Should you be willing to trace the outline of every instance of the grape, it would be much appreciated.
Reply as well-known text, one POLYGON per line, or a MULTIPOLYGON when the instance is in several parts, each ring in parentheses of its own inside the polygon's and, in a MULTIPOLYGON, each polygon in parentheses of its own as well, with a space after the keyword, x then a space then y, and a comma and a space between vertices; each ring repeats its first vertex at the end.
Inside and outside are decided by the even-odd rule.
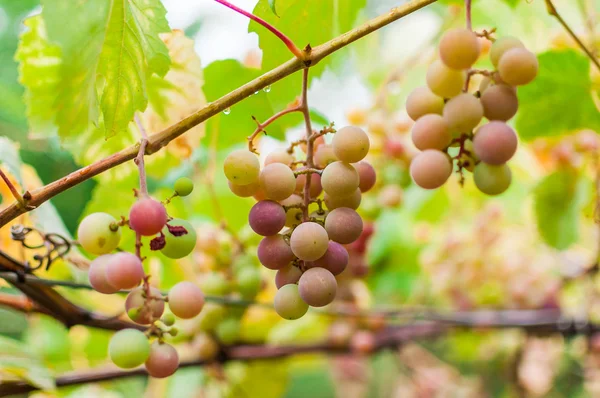
POLYGON ((106 264, 105 269, 106 279, 109 284, 118 289, 131 289, 139 285, 144 276, 144 270, 140 259, 136 256, 127 252, 120 252, 111 256, 110 260, 106 264))
POLYGON ((286 213, 283 207, 276 202, 268 200, 264 200, 256 203, 251 209, 249 215, 249 223, 254 232, 260 235, 265 236, 273 235, 279 232, 284 226, 286 222, 286 213))
POLYGON ((318 267, 324 268, 328 270, 334 275, 338 275, 344 271, 348 263, 349 259, 349 255, 347 250, 340 244, 331 240, 328 244, 328 249, 326 253, 322 257, 318 259, 313 262, 313 266, 318 267))
POLYGON ((480 53, 480 45, 476 34, 469 29, 457 28, 448 31, 443 35, 440 41, 439 48, 440 57, 445 65, 453 69, 469 69, 477 60, 480 53))
POLYGON ((372 352, 376 347, 376 341, 374 336, 371 332, 365 331, 357 331, 352 337, 350 341, 350 345, 353 351, 362 354, 368 354, 372 352))
POLYGON ((516 48, 525 48, 522 42, 518 39, 510 36, 506 36, 497 39, 492 45, 490 49, 490 59, 493 65, 497 68, 499 63, 500 59, 504 53, 511 49, 516 48))
POLYGON ((174 189, 178 196, 182 196, 183 197, 187 196, 192 192, 194 188, 193 182, 190 178, 184 177, 180 177, 182 178, 177 179, 174 184, 174 189))
POLYGON ((249 197, 253 196, 258 192, 260 188, 260 184, 258 181, 247 185, 237 185, 232 183, 228 181, 229 188, 236 196, 243 197, 249 197))
POLYGON ((482 162, 475 166, 473 175, 475 184, 480 191, 489 195, 497 195, 502 193, 509 187, 512 177, 511 169, 505 164, 497 165, 492 165, 482 162))
POLYGON ((163 231, 165 242, 165 246, 161 249, 161 253, 167 257, 173 259, 177 259, 182 258, 190 254, 193 250, 196 244, 197 238, 196 232, 192 224, 185 220, 181 219, 173 219, 168 222, 169 227, 184 227, 188 233, 178 236, 173 235, 169 230, 167 226, 163 227, 163 231))
MULTIPOLYGON (((299 224, 302 216, 302 209, 298 208, 291 208, 286 211, 286 217, 285 226, 290 227, 299 224)), ((300 196, 295 194, 283 200, 279 203, 284 206, 294 206, 303 204, 303 198, 300 196)))
POLYGON ((88 278, 91 286, 97 291, 104 294, 112 294, 120 290, 109 284, 106 278, 105 267, 111 260, 112 254, 107 254, 98 257, 91 262, 90 267, 88 273, 88 278))
POLYGON ((387 208, 391 208, 399 206, 402 202, 403 198, 403 192, 402 188, 396 185, 387 185, 379 192, 378 201, 382 206, 387 208))
POLYGON ((451 133, 465 133, 469 132, 479 124, 483 116, 483 107, 478 98, 468 93, 463 93, 449 100, 444 107, 443 117, 446 122, 451 133))
POLYGON ((202 291, 210 295, 216 295, 221 296, 227 294, 231 291, 231 286, 229 282, 221 273, 215 272, 210 272, 205 274, 201 284, 202 291))
POLYGON ((280 163, 289 166, 295 160, 293 155, 289 153, 284 149, 279 149, 271 152, 266 158, 264 162, 265 166, 275 163, 280 163))
POLYGON ((485 163, 497 165, 505 163, 515 154, 517 147, 517 136, 513 129, 504 122, 497 121, 493 121, 484 125, 476 131, 473 143, 474 152, 479 159, 485 163))
POLYGON ((347 196, 352 194, 359 185, 359 175, 355 168, 350 164, 338 161, 328 165, 323 171, 321 178, 323 189, 326 193, 332 196, 347 196))
POLYGON ((455 70, 448 67, 438 60, 431 64, 428 69, 426 77, 427 84, 430 90, 435 94, 441 97, 447 98, 451 98, 461 93, 463 87, 465 82, 466 76, 464 72, 455 70))
MULTIPOLYGON (((311 178, 310 193, 310 197, 315 198, 319 196, 322 191, 321 178, 320 174, 314 173, 310 173, 311 178)), ((295 191, 303 197, 303 190, 306 183, 306 174, 299 174, 296 178, 296 186, 295 191)), ((302 167, 299 171, 303 170, 302 167)))
POLYGON ((152 236, 158 234, 166 224, 168 218, 166 210, 163 204, 151 198, 146 197, 138 200, 130 209, 129 218, 129 226, 138 233, 144 236, 152 236))
POLYGON ((110 340, 108 349, 110 358, 114 364, 121 368, 130 369, 138 366, 144 363, 150 354, 150 345, 147 338, 143 332, 135 329, 124 329, 115 333, 110 340))
POLYGON ((275 283, 277 288, 279 289, 283 286, 289 284, 293 284, 297 283, 301 276, 303 272, 297 267, 289 264, 284 267, 280 268, 277 272, 275 278, 275 283))
POLYGON ((250 267, 246 266, 242 270, 238 272, 236 276, 238 289, 243 298, 248 299, 253 299, 257 295, 260 290, 262 286, 262 279, 260 271, 254 267, 250 267))
POLYGON ((416 184, 425 189, 435 189, 441 187, 448 179, 452 173, 452 163, 448 155, 440 151, 434 150, 426 150, 417 155, 412 161, 410 165, 410 173, 416 184))
POLYGON ((255 154, 247 150, 240 149, 232 152, 227 156, 224 162, 224 171, 228 180, 233 183, 239 185, 246 185, 258 182, 260 170, 260 164, 258 159, 255 154))
POLYGON ((222 343, 226 345, 230 345, 236 342, 239 337, 240 331, 240 321, 234 318, 228 318, 223 321, 216 326, 215 332, 217 337, 222 343))
POLYGON ((108 253, 114 250, 119 244, 121 236, 121 230, 118 228, 116 219, 107 213, 93 213, 84 218, 79 225, 77 233, 78 240, 83 249, 90 253, 99 255, 108 253))
POLYGON ((367 154, 370 148, 370 144, 368 136, 361 128, 354 126, 347 126, 338 130, 333 137, 332 144, 334 153, 339 160, 349 163, 354 163, 363 159, 367 154))
POLYGON ((336 156, 332 145, 324 144, 319 147, 315 152, 313 157, 315 165, 321 168, 325 168, 329 164, 334 162, 338 160, 336 156))
POLYGON ((267 197, 274 200, 282 200, 290 196, 294 191, 296 187, 296 178, 293 171, 287 166, 281 163, 272 163, 265 167, 260 174, 260 184, 267 197))
POLYGON ((489 120, 495 120, 506 121, 512 118, 516 113, 518 109, 518 98, 514 89, 506 85, 498 84, 490 87, 485 90, 480 99, 482 105, 484 110, 484 116, 489 120))
POLYGON ((430 114, 422 116, 413 126, 411 138, 414 144, 419 150, 434 149, 443 150, 450 144, 452 137, 448 126, 444 118, 437 114, 430 114))
POLYGON ((347 207, 356 210, 360 205, 362 197, 361 191, 358 187, 353 194, 347 196, 339 197, 332 197, 327 194, 324 195, 324 200, 326 207, 330 210, 341 207, 347 207))
POLYGON ((172 326, 175 324, 176 320, 173 314, 171 313, 165 313, 159 320, 167 326, 172 326))
POLYGON ((357 240, 361 233, 363 228, 363 223, 361 218, 355 210, 343 207, 332 210, 327 216, 325 222, 325 229, 330 239, 338 243, 347 244, 357 240))
POLYGON ((284 239, 282 235, 277 234, 277 235, 268 236, 262 239, 258 246, 257 251, 259 261, 267 268, 274 270, 279 269, 289 264, 295 257, 288 243, 284 239))
POLYGON ((514 48, 505 52, 499 60, 498 71, 503 80, 510 85, 515 86, 527 84, 535 78, 538 72, 539 64, 535 54, 523 48, 514 48))
POLYGON ((311 268, 302 274, 298 283, 298 288, 300 296, 304 302, 313 307, 322 307, 330 303, 335 299, 337 288, 337 282, 334 275, 326 269, 318 267, 311 268))
POLYGON ((308 305, 300 298, 298 285, 294 284, 288 284, 281 287, 277 292, 274 299, 274 307, 276 312, 284 319, 293 320, 301 318, 308 310, 308 305))
POLYGON ((146 307, 145 291, 144 287, 140 287, 131 291, 128 295, 125 304, 125 308, 131 320, 139 324, 149 324, 162 316, 165 307, 161 291, 153 287, 150 287, 150 296, 146 307))
POLYGON ((405 106, 408 114, 412 120, 416 121, 421 117, 427 114, 442 114, 444 106, 444 99, 436 95, 426 86, 421 86, 413 90, 407 97, 405 106))
POLYGON ((204 361, 211 361, 215 359, 219 353, 220 348, 217 342, 209 334, 205 333, 198 333, 194 338, 192 346, 197 354, 199 360, 204 361))
POLYGON ((306 261, 313 261, 324 255, 327 250, 328 241, 329 239, 326 231, 320 224, 313 222, 304 222, 297 226, 292 233, 290 240, 290 246, 293 253, 299 258, 306 261))
POLYGON ((168 294, 168 299, 169 307, 173 314, 178 317, 184 319, 189 319, 198 315, 201 311, 204 305, 204 295, 200 289, 193 282, 185 281, 177 284, 171 288, 168 294))
POLYGON ((154 341, 150 347, 150 353, 148 358, 145 362, 145 366, 150 376, 157 378, 164 378, 170 376, 175 373, 175 372, 179 366, 179 357, 177 352, 174 347, 168 344, 157 341, 154 341))
POLYGON ((366 192, 370 190, 374 186, 376 182, 376 174, 375 170, 371 164, 365 161, 362 161, 357 163, 353 164, 354 168, 357 170, 359 177, 359 184, 360 192, 366 192))
POLYGON ((223 306, 212 303, 208 302, 210 303, 206 303, 198 318, 196 318, 199 330, 208 331, 213 330, 224 318, 227 312, 223 306))

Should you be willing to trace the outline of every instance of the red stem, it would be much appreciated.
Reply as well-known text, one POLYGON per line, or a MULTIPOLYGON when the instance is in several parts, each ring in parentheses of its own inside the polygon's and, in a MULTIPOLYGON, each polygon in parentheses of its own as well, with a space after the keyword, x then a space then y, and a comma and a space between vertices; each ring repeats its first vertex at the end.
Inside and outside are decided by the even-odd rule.
POLYGON ((472 30, 472 26, 471 9, 471 0, 465 0, 466 16, 466 21, 467 29, 472 30))
POLYGON ((265 128, 278 119, 283 116, 290 113, 297 112, 302 110, 300 106, 296 106, 291 108, 285 109, 275 114, 266 120, 265 122, 261 123, 254 119, 258 125, 255 131, 247 138, 248 142, 249 150, 256 153, 253 142, 256 137, 262 132, 263 132, 265 128))

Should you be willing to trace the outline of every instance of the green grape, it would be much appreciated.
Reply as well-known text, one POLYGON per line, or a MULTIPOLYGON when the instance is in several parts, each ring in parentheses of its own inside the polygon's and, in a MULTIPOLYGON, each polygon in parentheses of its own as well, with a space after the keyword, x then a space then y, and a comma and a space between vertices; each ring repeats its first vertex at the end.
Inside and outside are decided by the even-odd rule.
POLYGON ((293 171, 287 165, 280 163, 272 163, 265 167, 260 174, 260 185, 267 198, 274 200, 283 200, 293 194, 296 187, 296 178, 293 171))
POLYGON ((492 165, 481 162, 475 168, 473 174, 475 184, 480 191, 488 195, 497 195, 503 193, 510 186, 512 175, 510 168, 506 164, 496 165, 492 165))
POLYGON ((256 195, 260 190, 260 183, 259 181, 246 185, 238 185, 234 184, 230 181, 228 181, 228 185, 232 193, 233 193, 237 196, 242 197, 250 197, 256 195))
POLYGON ((231 285, 229 281, 220 273, 216 272, 210 272, 205 275, 200 284, 203 292, 208 295, 215 295, 222 296, 228 294, 231 290, 231 285))
POLYGON ((495 40, 490 49, 489 53, 490 59, 493 65, 497 68, 501 57, 507 51, 514 48, 524 48, 523 43, 518 39, 514 37, 509 36, 505 36, 495 40))
POLYGON ((260 170, 260 164, 256 155, 249 151, 240 149, 232 152, 227 156, 224 162, 224 171, 228 180, 234 184, 239 185, 246 185, 258 182, 260 170))
POLYGON ((167 326, 172 326, 175 324, 176 320, 173 314, 171 313, 167 313, 163 315, 160 320, 167 326))
POLYGON ((77 233, 78 240, 83 249, 90 253, 99 255, 108 253, 116 249, 120 242, 121 236, 121 230, 117 225, 117 220, 109 214, 105 213, 94 213, 85 217, 79 225, 77 233))
POLYGON ((450 144, 452 137, 448 125, 443 117, 437 114, 429 114, 423 116, 417 120, 413 126, 411 138, 416 148, 420 150, 432 149, 443 150, 450 144))
POLYGON ((444 100, 442 97, 435 95, 426 85, 415 89, 407 96, 405 107, 409 116, 412 120, 417 121, 421 117, 427 114, 442 114, 444 106, 444 100))
POLYGON ((246 267, 239 271, 236 276, 238 289, 243 298, 248 299, 253 299, 259 292, 262 286, 262 279, 261 274, 259 270, 253 267, 246 267))
MULTIPOLYGON (((478 125, 482 118, 484 110, 479 99, 468 93, 462 93, 451 99, 445 105, 443 113, 443 117, 451 133, 469 133, 478 125)), ((441 149, 439 148, 431 148, 434 149, 441 149)))
POLYGON ((121 368, 130 369, 138 366, 144 363, 150 355, 150 345, 147 338, 143 332, 135 329, 123 329, 114 334, 110 340, 108 349, 110 357, 114 364, 121 368))
POLYGON ((279 289, 276 294, 274 300, 274 307, 276 312, 284 319, 293 320, 301 318, 308 310, 308 305, 301 299, 298 288, 298 285, 294 284, 286 284, 279 289))
POLYGON ((333 137, 332 144, 334 153, 338 159, 344 162, 351 163, 359 162, 361 160, 366 156, 370 148, 370 144, 368 136, 361 128, 353 126, 347 126, 338 130, 333 137))
POLYGON ((440 57, 444 64, 453 69, 469 69, 477 60, 480 53, 480 45, 476 34, 469 29, 457 28, 448 31, 441 37, 439 48, 440 57))
POLYGON ((355 168, 350 164, 339 161, 330 164, 324 169, 321 178, 321 183, 324 191, 331 196, 348 196, 355 192, 359 185, 359 175, 355 168))
POLYGON ((410 173, 416 184, 425 189, 435 189, 441 187, 448 179, 452 173, 453 166, 451 161, 447 154, 436 150, 425 150, 416 156, 412 161, 410 167, 410 173))
POLYGON ((515 86, 526 84, 534 80, 538 72, 539 64, 535 54, 523 48, 514 48, 505 52, 501 57, 498 64, 498 71, 501 77, 507 84, 515 86))
POLYGON ((461 93, 466 79, 466 74, 462 71, 455 70, 448 67, 438 60, 431 64, 428 69, 426 77, 427 84, 430 90, 435 94, 441 97, 447 98, 451 98, 461 93))
POLYGON ((206 333, 200 333, 195 336, 193 341, 192 346, 194 350, 197 354, 199 359, 203 361, 210 361, 215 359, 219 353, 220 348, 218 344, 213 337, 206 333))
POLYGON ((484 110, 484 116, 489 120, 507 121, 515 115, 518 109, 518 97, 514 88, 503 84, 497 84, 487 88, 481 96, 480 100, 484 110))
POLYGON ((192 224, 185 220, 181 219, 173 219, 167 223, 169 225, 164 227, 162 231, 165 241, 165 245, 161 250, 162 254, 169 258, 176 259, 182 258, 190 254, 196 245, 197 237, 195 229, 192 224), (169 230, 168 226, 174 227, 184 227, 188 233, 178 236, 173 235, 169 230))
POLYGON ((156 288, 150 286, 150 292, 149 299, 146 300, 144 287, 138 287, 130 292, 127 297, 125 304, 125 308, 131 320, 139 324, 149 324, 162 316, 165 306, 161 292, 156 288))
POLYGON ((187 196, 193 191, 194 187, 193 181, 189 178, 185 177, 180 177, 182 178, 177 179, 174 184, 174 189, 178 196, 183 196, 181 197, 187 196))
POLYGON ((313 261, 323 256, 327 250, 329 238, 325 229, 320 224, 313 222, 304 222, 295 228, 290 238, 290 246, 294 255, 303 260, 308 261, 313 261))
POLYGON ((217 337, 222 343, 226 345, 230 345, 234 343, 238 340, 240 333, 240 321, 234 318, 227 318, 218 324, 215 329, 215 333, 217 337))

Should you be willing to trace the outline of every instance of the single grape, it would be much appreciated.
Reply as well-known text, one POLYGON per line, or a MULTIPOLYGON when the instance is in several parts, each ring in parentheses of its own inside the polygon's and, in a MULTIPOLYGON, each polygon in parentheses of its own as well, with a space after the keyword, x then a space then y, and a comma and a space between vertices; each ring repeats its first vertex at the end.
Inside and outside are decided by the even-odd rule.
POLYGON ((427 114, 442 114, 444 106, 444 100, 442 97, 435 95, 427 86, 421 86, 413 90, 407 97, 405 106, 408 114, 413 121, 417 121, 421 117, 427 114))
POLYGON ((146 293, 144 287, 138 287, 130 292, 127 297, 125 304, 125 308, 131 320, 141 325, 149 324, 158 319, 162 316, 165 307, 163 298, 161 292, 156 288, 150 286, 150 294, 148 299, 145 298, 146 293), (146 300, 149 303, 146 305, 146 300))
POLYGON ((276 235, 284 226, 286 222, 286 213, 283 207, 276 202, 268 200, 264 200, 256 203, 251 209, 249 215, 249 224, 255 233, 264 236, 276 235))
POLYGON ((362 196, 360 188, 357 188, 353 194, 347 196, 339 197, 332 197, 327 194, 324 195, 324 201, 327 209, 332 210, 336 208, 343 207, 351 208, 355 210, 359 207, 361 202, 362 196))
POLYGON ((249 151, 240 149, 232 152, 227 156, 224 162, 224 171, 228 180, 234 184, 241 185, 246 185, 258 182, 260 170, 260 164, 256 155, 249 151))
MULTIPOLYGON (((318 173, 310 173, 311 182, 310 189, 310 198, 316 198, 322 193, 321 177, 318 173)), ((303 197, 303 191, 306 183, 307 175, 305 174, 299 174, 296 178, 296 185, 295 192, 303 197)), ((303 167, 297 170, 302 172, 303 167)))
POLYGON ((180 196, 184 197, 189 195, 193 191, 194 187, 193 181, 189 178, 185 177, 180 177, 182 178, 177 179, 174 184, 174 189, 178 196, 180 196))
POLYGON ((286 149, 279 149, 273 151, 269 153, 265 159, 264 164, 266 166, 275 163, 280 163, 289 166, 295 159, 292 154, 288 153, 286 149))
POLYGON ((347 126, 338 130, 334 135, 332 142, 334 153, 339 160, 344 162, 351 163, 359 162, 361 160, 367 155, 370 147, 370 142, 368 136, 361 128, 354 126, 347 126))
POLYGON ((320 258, 314 261, 312 265, 316 267, 324 268, 330 271, 333 275, 337 275, 343 272, 347 265, 349 260, 349 256, 348 252, 344 246, 331 240, 328 244, 328 248, 326 253, 320 258))
POLYGON ((465 82, 466 76, 464 72, 452 69, 446 66, 445 64, 438 60, 430 65, 427 71, 426 79, 429 89, 436 95, 446 98, 451 98, 461 93, 465 82))
POLYGON ((229 189, 230 187, 231 192, 240 197, 249 197, 253 196, 258 193, 260 189, 260 185, 259 181, 246 185, 237 185, 232 183, 228 180, 229 189))
POLYGON ((106 278, 105 267, 111 260, 112 254, 106 254, 98 257, 91 262, 90 267, 88 273, 88 278, 91 286, 97 291, 104 294, 112 294, 120 290, 109 284, 106 278))
POLYGON ((198 286, 193 283, 188 281, 184 281, 177 284, 171 288, 168 294, 168 299, 169 307, 173 314, 178 317, 184 319, 189 319, 198 315, 201 311, 204 305, 204 295, 198 286))
MULTIPOLYGON (((286 216, 285 221, 285 226, 291 227, 300 223, 302 218, 302 209, 296 207, 290 208, 285 212, 286 216)), ((289 197, 279 202, 283 206, 296 206, 304 204, 302 196, 294 194, 289 197)))
POLYGON ((158 234, 166 224, 168 216, 164 205, 160 202, 148 197, 139 199, 131 208, 129 215, 129 226, 138 233, 144 236, 152 236, 158 234))
POLYGON ((359 175, 355 168, 350 164, 338 161, 328 165, 323 171, 321 177, 321 181, 324 191, 331 196, 347 196, 352 194, 359 185, 359 175))
POLYGON ((226 345, 230 345, 234 343, 238 340, 240 333, 240 321, 234 318, 228 318, 219 323, 215 329, 215 333, 217 337, 222 343, 226 345))
MULTIPOLYGON (((452 137, 448 125, 443 117, 437 114, 429 114, 423 116, 414 123, 411 138, 416 148, 420 150, 433 149, 443 150, 450 144, 452 137)), ((454 101, 457 97, 456 97, 450 101, 454 101)))
POLYGON ((313 307, 322 307, 331 303, 335 298, 337 290, 337 282, 334 275, 326 269, 318 267, 308 269, 302 275, 298 283, 298 288, 300 296, 304 302, 313 307))
POLYGON ((355 210, 343 207, 332 210, 327 216, 325 222, 325 229, 330 239, 336 242, 344 244, 348 244, 358 239, 362 231, 363 227, 362 219, 355 210))
MULTIPOLYGON (((497 72, 493 72, 491 76, 484 76, 480 83, 479 90, 480 94, 483 94, 487 89, 487 88, 491 87, 495 85, 504 85, 510 87, 506 82, 502 80, 498 72, 496 71, 497 72)), ((513 88, 513 90, 517 90, 515 89, 513 88)))
POLYGON ((391 208, 400 206, 403 200, 404 195, 403 191, 401 187, 397 185, 387 185, 379 192, 378 199, 378 203, 382 206, 386 208, 391 208))
POLYGON ((168 222, 168 225, 163 228, 163 232, 165 241, 165 245, 161 250, 162 254, 169 258, 176 259, 182 258, 190 254, 193 250, 196 244, 197 238, 196 232, 192 224, 185 220, 181 219, 173 219, 168 222), (187 233, 177 236, 170 232, 168 226, 173 227, 184 227, 187 233))
POLYGON ((275 235, 267 236, 262 239, 258 246, 257 251, 259 261, 267 268, 274 270, 279 269, 289 264, 295 257, 288 243, 287 243, 282 235, 277 234, 275 235))
POLYGON ((297 267, 291 264, 289 264, 284 267, 280 268, 277 272, 275 278, 275 283, 277 288, 279 289, 283 286, 290 284, 296 284, 299 280, 303 272, 297 267))
POLYGON ((276 312, 284 319, 293 320, 301 318, 308 310, 308 305, 300 297, 298 285, 294 284, 288 284, 281 287, 277 292, 274 299, 274 307, 276 312))
POLYGON ((366 331, 360 331, 356 332, 352 337, 350 341, 351 350, 357 353, 366 355, 371 353, 376 347, 376 341, 372 332, 366 331))
POLYGON ((476 34, 469 29, 459 28, 448 30, 443 36, 440 41, 439 48, 440 57, 445 65, 453 69, 469 69, 477 60, 480 53, 480 45, 476 34))
POLYGON ((500 58, 498 66, 498 72, 503 80, 510 85, 515 86, 526 84, 534 80, 538 72, 539 64, 535 54, 523 48, 514 48, 505 52, 500 58))
POLYGON ((145 362, 145 366, 150 376, 157 378, 164 378, 170 376, 175 373, 175 372, 179 366, 179 357, 177 352, 174 347, 166 343, 162 343, 158 341, 154 341, 150 347, 150 353, 148 358, 145 362))
MULTIPOLYGON (((467 133, 477 126, 482 119, 484 110, 480 100, 471 94, 467 93, 462 93, 451 99, 445 105, 443 113, 443 117, 451 133, 467 133)), ((441 149, 439 148, 430 148, 433 149, 441 149)))
POLYGON ((281 163, 272 163, 265 167, 260 174, 260 184, 267 197, 273 200, 282 200, 293 194, 296 187, 296 178, 293 171, 287 166, 281 163))
POLYGON ((515 153, 517 149, 518 142, 516 134, 513 129, 504 122, 496 121, 491 121, 478 129, 473 140, 473 144, 474 152, 479 159, 484 162, 489 164, 500 165, 510 160, 515 153))
POLYGON ((412 161, 410 165, 410 173, 416 184, 425 189, 435 189, 441 187, 448 179, 452 173, 452 163, 448 155, 440 151, 434 150, 426 150, 417 155, 412 161))
POLYGON ((338 160, 334 152, 333 145, 325 144, 320 146, 314 153, 314 157, 313 157, 315 165, 321 168, 325 168, 329 164, 334 162, 338 160))
POLYGON ((376 174, 375 170, 371 164, 365 161, 362 161, 357 163, 353 164, 354 168, 357 170, 359 177, 359 186, 360 192, 366 192, 370 190, 374 186, 376 182, 376 174))
POLYGON ((510 169, 507 164, 493 165, 481 162, 475 167, 473 175, 475 184, 480 191, 489 195, 497 195, 503 193, 510 185, 512 178, 512 174, 510 169))
POLYGON ((173 314, 171 313, 165 313, 159 320, 167 326, 172 326, 175 324, 176 320, 173 314))
POLYGON ((117 220, 109 214, 105 213, 94 213, 85 217, 79 225, 77 233, 78 241, 85 251, 90 253, 99 255, 108 253, 114 250, 119 244, 121 237, 121 231, 117 224, 117 220))
POLYGON ((202 361, 211 361, 215 359, 219 353, 220 348, 218 344, 213 337, 206 333, 197 333, 194 337, 192 344, 192 348, 194 352, 198 355, 198 359, 202 361))
POLYGON ((509 36, 505 36, 495 40, 490 49, 490 59, 493 65, 497 68, 499 63, 500 59, 504 53, 511 49, 516 48, 525 48, 524 44, 518 39, 514 37, 509 36))
POLYGON ((217 272, 210 272, 203 275, 203 278, 200 284, 203 292, 209 295, 213 295, 222 296, 230 293, 231 289, 231 284, 221 273, 217 272))
POLYGON ((292 233, 290 240, 290 247, 295 256, 306 261, 313 261, 323 256, 327 250, 329 238, 326 231, 320 224, 313 222, 304 222, 297 226, 292 233))
POLYGON ((236 276, 238 290, 244 299, 253 299, 259 292, 262 286, 262 277, 259 269, 252 267, 247 266, 238 272, 236 276))
POLYGON ((144 276, 144 271, 142 263, 138 257, 133 254, 126 252, 120 252, 111 256, 105 267, 106 281, 116 289, 132 289, 139 285, 144 276))
POLYGON ((498 84, 489 87, 485 90, 480 99, 482 105, 484 110, 484 116, 489 120, 507 121, 515 115, 518 109, 518 98, 515 89, 506 85, 498 84))
POLYGON ((108 349, 110 358, 114 364, 121 368, 130 369, 138 366, 144 363, 150 355, 150 345, 147 338, 143 332, 135 329, 124 329, 115 333, 110 340, 108 349))
POLYGON ((227 311, 223 306, 208 302, 205 305, 199 316, 194 320, 197 321, 198 329, 202 331, 210 331, 214 330, 219 323, 226 317, 227 311))

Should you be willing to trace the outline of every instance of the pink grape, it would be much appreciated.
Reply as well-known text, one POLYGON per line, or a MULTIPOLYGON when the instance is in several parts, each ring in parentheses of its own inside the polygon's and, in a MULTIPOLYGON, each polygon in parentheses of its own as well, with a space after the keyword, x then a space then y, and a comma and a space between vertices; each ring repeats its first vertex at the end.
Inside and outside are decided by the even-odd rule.
POLYGON ((513 129, 504 122, 497 121, 493 121, 484 125, 477 130, 473 141, 474 151, 477 157, 482 161, 489 164, 498 165, 502 164, 510 160, 515 153, 517 149, 518 142, 516 134, 513 129))
POLYGON ((331 211, 327 216, 325 222, 325 229, 330 239, 336 242, 344 244, 348 244, 358 239, 362 232, 363 228, 363 223, 361 218, 355 210, 348 208, 338 208, 331 211))
POLYGON ((249 223, 254 232, 260 235, 265 236, 275 235, 285 226, 286 220, 286 214, 284 208, 276 202, 268 200, 264 200, 256 203, 251 209, 249 215, 249 223))
POLYGON ((366 192, 370 190, 374 186, 376 182, 376 174, 375 170, 371 164, 365 161, 362 161, 357 163, 353 164, 354 168, 357 170, 359 177, 359 184, 360 192, 366 192))
POLYGON ((111 260, 112 254, 107 254, 98 257, 91 262, 90 267, 88 273, 88 278, 91 286, 97 291, 104 294, 113 294, 119 290, 108 283, 105 270, 106 266, 111 260))
POLYGON ((330 271, 333 275, 337 275, 343 272, 347 265, 349 260, 349 256, 348 252, 344 246, 334 241, 330 241, 328 245, 328 249, 326 253, 320 258, 314 261, 313 264, 315 267, 319 267, 324 268, 330 271))
POLYGON ((518 39, 514 37, 509 36, 505 36, 497 39, 492 45, 489 53, 492 64, 497 68, 499 63, 500 59, 504 53, 511 49, 516 48, 524 48, 524 44, 518 39))
POLYGON ((413 126, 411 137, 416 148, 420 150, 433 149, 443 150, 450 144, 452 137, 449 127, 445 120, 442 116, 435 114, 429 114, 423 116, 417 120, 413 126))
POLYGON ((308 261, 313 261, 324 255, 327 250, 328 241, 329 239, 326 231, 320 224, 313 222, 304 222, 297 226, 292 233, 290 240, 290 246, 294 255, 303 260, 308 261))
POLYGON ((161 292, 156 288, 150 286, 150 296, 147 300, 144 296, 145 292, 144 287, 138 287, 130 292, 127 297, 125 304, 126 311, 132 321, 142 325, 149 324, 158 319, 162 316, 165 307, 161 292), (149 303, 146 305, 146 299, 149 303))
POLYGON ((409 116, 413 121, 417 121, 421 117, 427 114, 437 114, 441 115, 444 107, 444 100, 442 97, 435 95, 426 85, 415 89, 407 96, 405 107, 409 116))
POLYGON ((279 269, 289 264, 295 257, 288 243, 284 239, 282 235, 277 234, 277 235, 268 236, 262 239, 258 246, 257 251, 259 261, 266 267, 273 270, 279 269))
MULTIPOLYGON (((468 93, 462 93, 449 100, 444 107, 443 117, 451 133, 468 133, 479 124, 483 116, 484 111, 479 99, 468 93)), ((430 148, 433 149, 441 149, 439 148, 430 148)))
POLYGON ((303 272, 298 267, 291 265, 293 264, 289 264, 277 270, 275 277, 275 283, 277 288, 279 289, 283 286, 287 284, 294 284, 298 282, 303 272))
POLYGON ((143 198, 137 201, 131 208, 129 215, 129 226, 135 231, 144 236, 152 236, 158 234, 166 224, 168 218, 166 210, 163 204, 151 198, 143 198))
POLYGON ((260 185, 267 197, 273 200, 282 200, 290 196, 294 191, 296 187, 296 178, 293 171, 288 166, 281 163, 273 163, 266 166, 260 173, 260 185))
POLYGON ((452 173, 452 164, 448 156, 443 152, 435 150, 425 150, 416 156, 412 161, 410 167, 410 173, 416 184, 425 189, 436 189, 443 185, 448 179, 452 173))
POLYGON ((489 120, 493 120, 506 121, 510 119, 517 113, 518 107, 518 98, 515 89, 509 86, 501 84, 497 84, 487 88, 481 96, 480 100, 484 110, 484 116, 489 120))
POLYGON ((205 303, 204 295, 198 286, 193 283, 188 281, 184 281, 177 284, 170 289, 168 296, 169 307, 175 316, 184 319, 189 319, 198 315, 201 311, 205 303))
POLYGON ((264 164, 266 166, 273 163, 281 163, 289 166, 295 160, 293 155, 288 153, 286 149, 279 149, 273 151, 269 153, 265 159, 264 164))
MULTIPOLYGON (((316 198, 322 193, 321 177, 318 173, 310 173, 311 178, 310 193, 310 198, 316 198)), ((296 178, 296 185, 295 192, 303 197, 303 190, 306 183, 307 178, 307 174, 299 174, 296 178)), ((297 170, 302 171, 302 168, 297 170)))
POLYGON ((166 343, 162 343, 156 340, 150 347, 150 353, 148 358, 145 362, 145 366, 150 376, 157 378, 164 378, 170 376, 175 373, 179 366, 179 357, 177 352, 174 347, 166 343))
POLYGON ((335 298, 337 290, 337 282, 334 275, 326 269, 318 267, 311 268, 302 274, 298 283, 298 288, 300 296, 304 302, 313 307, 322 307, 331 303, 335 298))
POLYGON ((440 57, 445 65, 453 69, 469 69, 477 60, 480 53, 480 46, 477 35, 469 29, 459 28, 446 31, 440 41, 439 47, 440 57))
POLYGON ((325 144, 320 146, 315 150, 314 157, 314 163, 320 168, 325 168, 329 164, 338 161, 333 149, 333 146, 329 144, 325 144))
POLYGON ((105 264, 106 281, 116 289, 130 289, 134 288, 140 284, 144 276, 144 270, 141 262, 139 258, 133 254, 126 252, 120 252, 111 256, 110 260, 105 264))

